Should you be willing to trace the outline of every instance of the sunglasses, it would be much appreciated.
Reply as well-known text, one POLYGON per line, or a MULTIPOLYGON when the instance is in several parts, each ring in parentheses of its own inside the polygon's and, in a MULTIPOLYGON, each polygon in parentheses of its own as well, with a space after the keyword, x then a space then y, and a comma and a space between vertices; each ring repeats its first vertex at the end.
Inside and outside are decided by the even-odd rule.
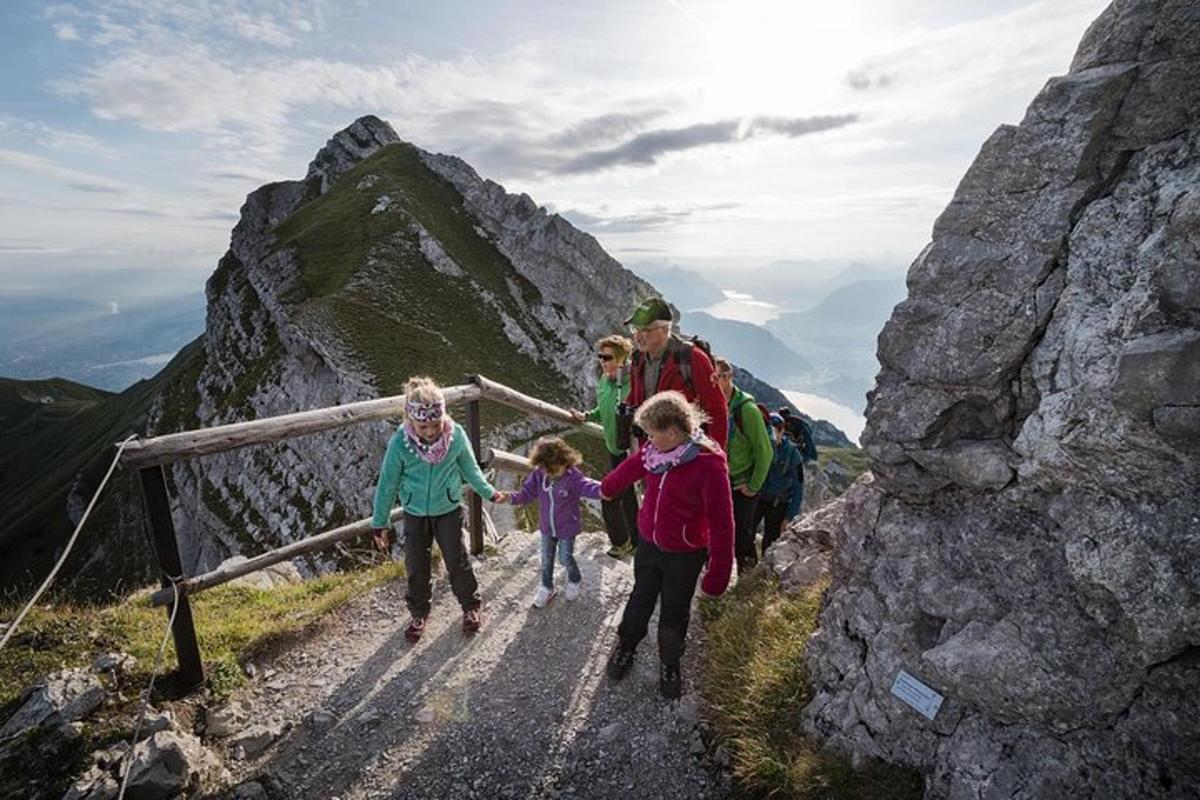
POLYGON ((613 360, 614 356, 608 353, 600 353, 596 355, 598 359, 603 362, 607 362, 613 360))

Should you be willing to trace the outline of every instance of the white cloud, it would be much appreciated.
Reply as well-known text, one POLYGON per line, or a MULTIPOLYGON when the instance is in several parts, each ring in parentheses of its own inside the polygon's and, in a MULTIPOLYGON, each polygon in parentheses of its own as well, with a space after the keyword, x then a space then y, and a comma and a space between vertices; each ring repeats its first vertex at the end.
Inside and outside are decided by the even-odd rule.
POLYGON ((24 152, 0 148, 0 168, 5 167, 58 180, 75 189, 88 192, 123 193, 130 189, 126 184, 98 175, 62 166, 45 158, 24 152))
POLYGON ((118 159, 122 156, 116 149, 102 143, 89 134, 66 130, 38 121, 12 117, 0 117, 0 135, 10 135, 19 138, 26 143, 57 150, 83 153, 101 156, 107 159, 118 159))
POLYGON ((81 37, 74 25, 63 23, 54 26, 55 36, 62 41, 75 41, 81 37))
POLYGON ((289 47, 296 43, 296 38, 277 24, 275 20, 265 16, 253 17, 244 13, 236 13, 229 21, 234 31, 244 40, 262 43, 277 47, 289 47))

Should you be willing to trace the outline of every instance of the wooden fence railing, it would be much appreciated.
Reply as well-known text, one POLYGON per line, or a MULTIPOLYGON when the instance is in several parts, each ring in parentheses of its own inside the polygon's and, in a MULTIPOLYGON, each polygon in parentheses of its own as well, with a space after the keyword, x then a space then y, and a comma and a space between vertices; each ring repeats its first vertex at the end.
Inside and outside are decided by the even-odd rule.
MULTIPOLYGON (((152 595, 153 605, 166 605, 169 616, 178 593, 172 632, 179 666, 178 677, 183 686, 198 686, 205 679, 188 596, 301 554, 317 551, 370 532, 370 519, 364 519, 284 545, 237 564, 195 576, 184 576, 163 466, 173 462, 399 416, 403 413, 405 395, 390 397, 142 439, 127 443, 120 459, 121 466, 139 470, 149 536, 163 575, 161 588, 152 595)), ((527 471, 532 468, 526 458, 499 450, 481 452, 480 401, 485 399, 602 436, 602 429, 593 423, 577 424, 567 411, 481 376, 468 375, 466 384, 443 389, 448 405, 466 405, 463 423, 477 458, 482 465, 510 471, 527 471)), ((483 551, 482 500, 473 492, 468 492, 468 525, 473 555, 483 551)), ((392 522, 402 517, 402 509, 393 509, 392 522)))

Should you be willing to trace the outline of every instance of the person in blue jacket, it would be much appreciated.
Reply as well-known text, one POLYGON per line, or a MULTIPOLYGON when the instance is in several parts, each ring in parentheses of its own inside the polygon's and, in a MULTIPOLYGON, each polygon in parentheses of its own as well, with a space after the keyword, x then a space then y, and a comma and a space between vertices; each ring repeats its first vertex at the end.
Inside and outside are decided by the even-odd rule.
POLYGON ((772 413, 770 417, 769 432, 773 441, 774 453, 768 475, 759 493, 751 530, 756 531, 760 522, 765 523, 762 545, 763 554, 778 539, 784 526, 799 515, 803 500, 803 483, 799 477, 803 468, 803 457, 800 451, 785 434, 785 422, 782 416, 772 413))

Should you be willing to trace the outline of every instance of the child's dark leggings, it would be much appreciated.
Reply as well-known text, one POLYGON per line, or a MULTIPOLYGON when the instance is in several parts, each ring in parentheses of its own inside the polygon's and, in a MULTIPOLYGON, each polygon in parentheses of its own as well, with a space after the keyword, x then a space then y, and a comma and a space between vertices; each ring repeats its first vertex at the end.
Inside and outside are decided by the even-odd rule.
POLYGON ((481 604, 477 581, 471 566, 462 533, 462 510, 460 508, 446 514, 431 517, 405 516, 403 524, 405 535, 404 546, 407 576, 407 589, 406 600, 410 614, 416 617, 428 616, 431 603, 431 544, 436 540, 443 557, 453 591, 463 611, 477 607, 481 604))
POLYGON ((632 650, 645 636, 656 604, 660 604, 658 635, 659 656, 662 662, 668 664, 678 664, 685 648, 686 636, 690 618, 690 608, 698 578, 707 560, 707 550, 702 550, 678 553, 660 550, 647 537, 641 537, 634 560, 634 584, 617 632, 624 646, 632 650))

